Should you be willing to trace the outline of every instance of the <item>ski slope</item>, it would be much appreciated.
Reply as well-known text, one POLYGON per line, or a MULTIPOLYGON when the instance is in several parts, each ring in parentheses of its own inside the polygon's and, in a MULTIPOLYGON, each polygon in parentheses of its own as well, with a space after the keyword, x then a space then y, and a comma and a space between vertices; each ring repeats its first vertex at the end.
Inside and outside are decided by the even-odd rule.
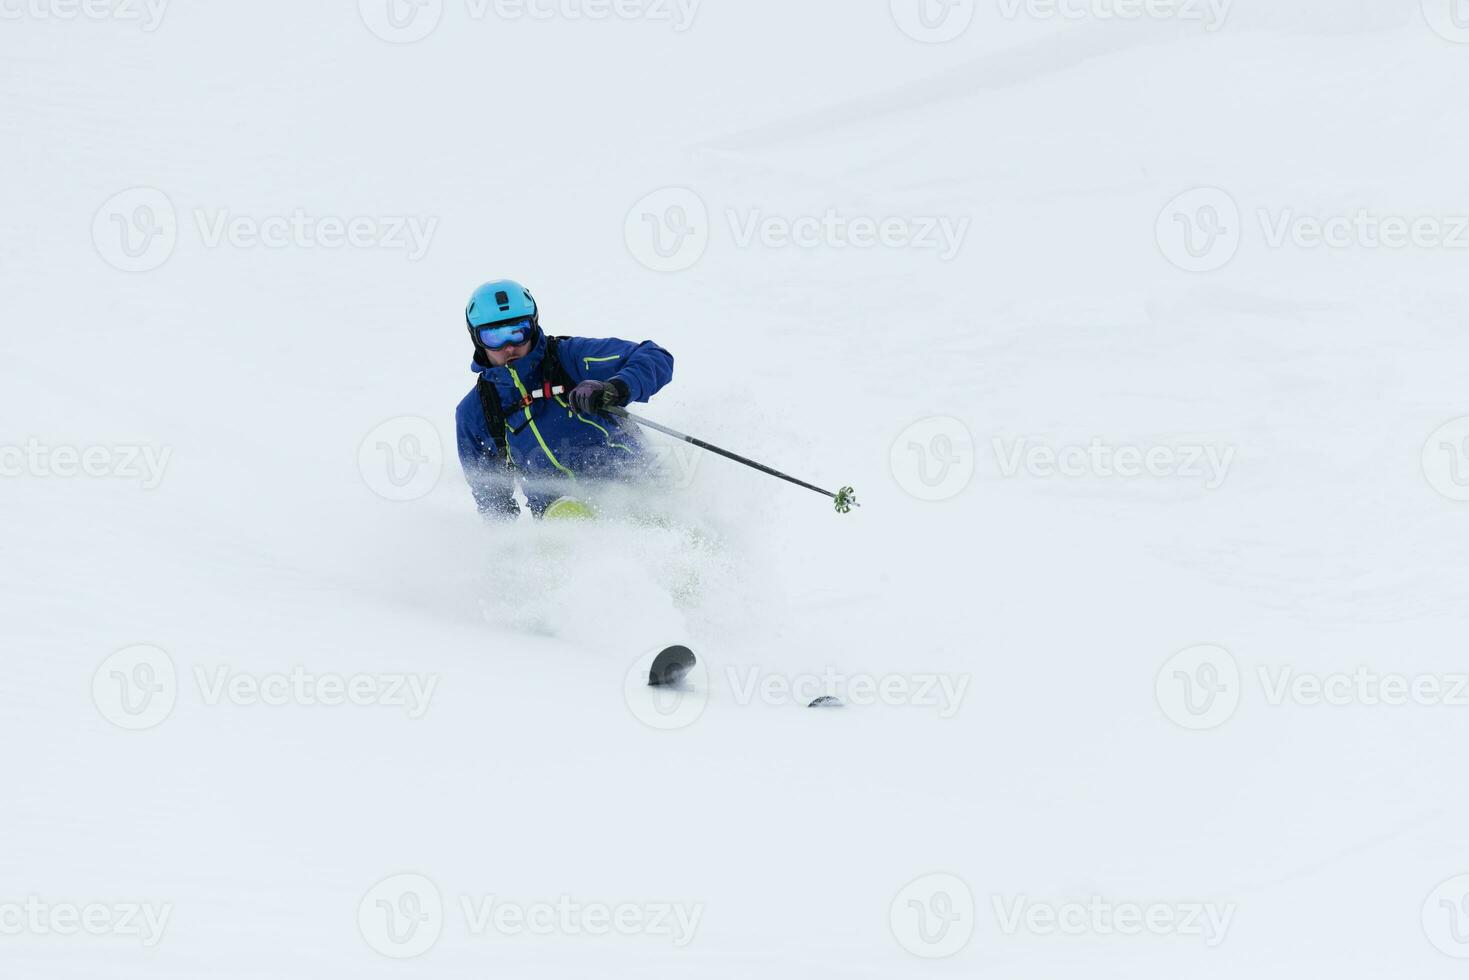
POLYGON ((598 19, 584 5, 429 3, 388 21, 382 4, 174 3, 66 19, 62 0, 25 0, 0 24, 0 514, 4 514, 0 704, 0 976, 20 978, 327 977, 991 977, 995 978, 1458 977, 1469 948, 1469 848, 1463 756, 1469 448, 1466 186, 1468 52, 1446 0, 1235 0, 1222 24, 1174 16, 1102 17, 1116 5, 958 4, 968 27, 946 43, 923 43, 911 3, 643 2, 598 19), (461 306, 476 284, 506 275, 532 286, 551 332, 657 340, 676 356, 675 382, 638 412, 829 488, 853 484, 862 507, 840 517, 823 498, 662 440, 671 484, 651 497, 666 523, 487 527, 477 517, 453 453, 453 407, 473 383, 461 306), (703 668, 681 696, 659 696, 636 682, 653 651, 684 641, 703 668), (843 709, 804 708, 815 693, 845 695, 843 709), (1385 675, 1414 692, 1387 704, 1385 675))

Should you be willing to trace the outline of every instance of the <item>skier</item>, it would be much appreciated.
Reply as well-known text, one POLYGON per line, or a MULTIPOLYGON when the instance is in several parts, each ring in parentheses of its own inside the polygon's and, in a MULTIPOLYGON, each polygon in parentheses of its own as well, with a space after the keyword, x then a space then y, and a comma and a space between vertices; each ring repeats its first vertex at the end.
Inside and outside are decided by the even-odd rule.
POLYGON ((457 405, 456 422, 459 457, 480 514, 492 518, 510 518, 520 513, 512 491, 518 478, 534 516, 552 518, 589 515, 590 509, 575 497, 577 480, 633 480, 646 471, 647 457, 635 430, 603 412, 606 407, 646 401, 672 379, 673 357, 652 341, 636 343, 613 338, 549 337, 541 330, 538 305, 529 290, 512 280, 497 280, 475 289, 466 308, 466 320, 475 348, 472 369, 479 375, 475 388, 457 405))

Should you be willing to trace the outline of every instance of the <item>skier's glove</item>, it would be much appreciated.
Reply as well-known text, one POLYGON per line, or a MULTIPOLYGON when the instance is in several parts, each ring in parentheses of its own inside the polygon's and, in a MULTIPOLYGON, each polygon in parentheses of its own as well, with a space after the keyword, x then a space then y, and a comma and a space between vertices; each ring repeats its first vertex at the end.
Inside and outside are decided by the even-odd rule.
POLYGON ((619 406, 626 403, 628 392, 626 387, 618 378, 608 382, 590 380, 581 382, 568 395, 572 408, 580 414, 594 414, 612 406, 619 406))

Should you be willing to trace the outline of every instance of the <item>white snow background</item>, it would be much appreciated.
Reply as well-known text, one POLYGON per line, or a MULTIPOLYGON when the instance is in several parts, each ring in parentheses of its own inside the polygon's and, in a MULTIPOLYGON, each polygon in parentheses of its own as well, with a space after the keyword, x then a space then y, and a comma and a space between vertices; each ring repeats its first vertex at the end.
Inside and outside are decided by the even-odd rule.
POLYGON ((805 0, 244 3, 2 0, 0 50, 0 978, 741 977, 1250 978, 1461 976, 1469 951, 1468 695, 1469 541, 1469 11, 1460 0, 1065 1, 805 0), (855 485, 862 507, 841 517, 821 497, 706 455, 659 501, 673 527, 482 525, 453 456, 453 408, 472 383, 461 307, 474 285, 506 275, 532 286, 551 332, 657 340, 676 355, 675 382, 639 412, 825 486, 855 485), (704 665, 687 690, 660 698, 637 683, 648 654, 672 641, 692 644, 704 665), (411 674, 427 700, 381 704, 411 674), (845 709, 806 709, 813 693, 844 694, 845 709), (151 935, 128 905, 167 916, 151 935))

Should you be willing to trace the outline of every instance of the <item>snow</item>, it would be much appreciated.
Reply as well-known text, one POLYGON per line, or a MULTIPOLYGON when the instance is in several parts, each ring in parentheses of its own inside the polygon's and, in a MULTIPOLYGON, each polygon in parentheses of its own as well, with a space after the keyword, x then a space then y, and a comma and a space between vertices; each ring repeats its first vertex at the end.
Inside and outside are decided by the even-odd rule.
POLYGON ((0 809, 0 977, 517 977, 1165 977, 1458 976, 1469 947, 1463 673, 1469 422, 1465 384, 1466 57, 1446 0, 1236 0, 1218 30, 1184 18, 1046 17, 1044 4, 977 5, 967 31, 940 45, 905 36, 911 4, 715 2, 626 6, 670 15, 572 19, 583 6, 429 3, 439 28, 414 44, 383 41, 378 6, 170 3, 147 31, 148 8, 30 0, 1 7, 0 358, 4 788, 0 809), (453 459, 453 407, 472 384, 460 307, 475 284, 506 275, 532 285, 555 332, 657 339, 677 356, 676 382, 639 412, 827 487, 855 485, 862 508, 840 517, 823 498, 651 435, 676 470, 657 525, 612 519, 590 527, 483 526, 453 459), (681 700, 639 685, 647 657, 674 641, 698 650, 703 670, 681 700), (122 252, 118 229, 145 203, 178 217, 171 251, 122 252), (405 946, 376 926, 420 878, 443 907, 405 946), (1212 207, 1236 239, 1189 258, 1170 201, 1212 207), (1360 238, 1364 208, 1371 221, 1431 219, 1448 243, 1383 249, 1360 238), (65 908, 166 912, 162 927, 66 934, 65 908), (678 204, 706 246, 659 255, 640 217, 678 204), (1175 669, 1196 680, 1223 666, 1225 717, 1183 709, 1175 669), (1169 475, 1107 476, 1093 460, 1101 452, 1160 450, 1169 475), (116 698, 141 663, 177 690, 131 716, 116 698), (556 905, 646 916, 632 934, 592 935, 556 905), (1127 902, 1175 919, 1158 934, 1108 930, 1127 902), (323 246, 354 217, 402 247, 323 246), (892 220, 893 245, 852 246, 853 219, 892 220), (1311 246, 1309 224, 1342 216, 1348 247, 1311 246), (1421 685, 1408 704, 1380 704, 1386 675, 1421 685), (1346 704, 1312 703, 1311 679, 1331 677, 1346 704), (549 935, 513 927, 515 914, 548 915, 549 935), (96 446, 105 476, 67 475, 96 446), (316 703, 356 682, 365 705, 316 703), (837 684, 845 709, 803 707, 837 684), (508 904, 503 929, 477 916, 508 904))

